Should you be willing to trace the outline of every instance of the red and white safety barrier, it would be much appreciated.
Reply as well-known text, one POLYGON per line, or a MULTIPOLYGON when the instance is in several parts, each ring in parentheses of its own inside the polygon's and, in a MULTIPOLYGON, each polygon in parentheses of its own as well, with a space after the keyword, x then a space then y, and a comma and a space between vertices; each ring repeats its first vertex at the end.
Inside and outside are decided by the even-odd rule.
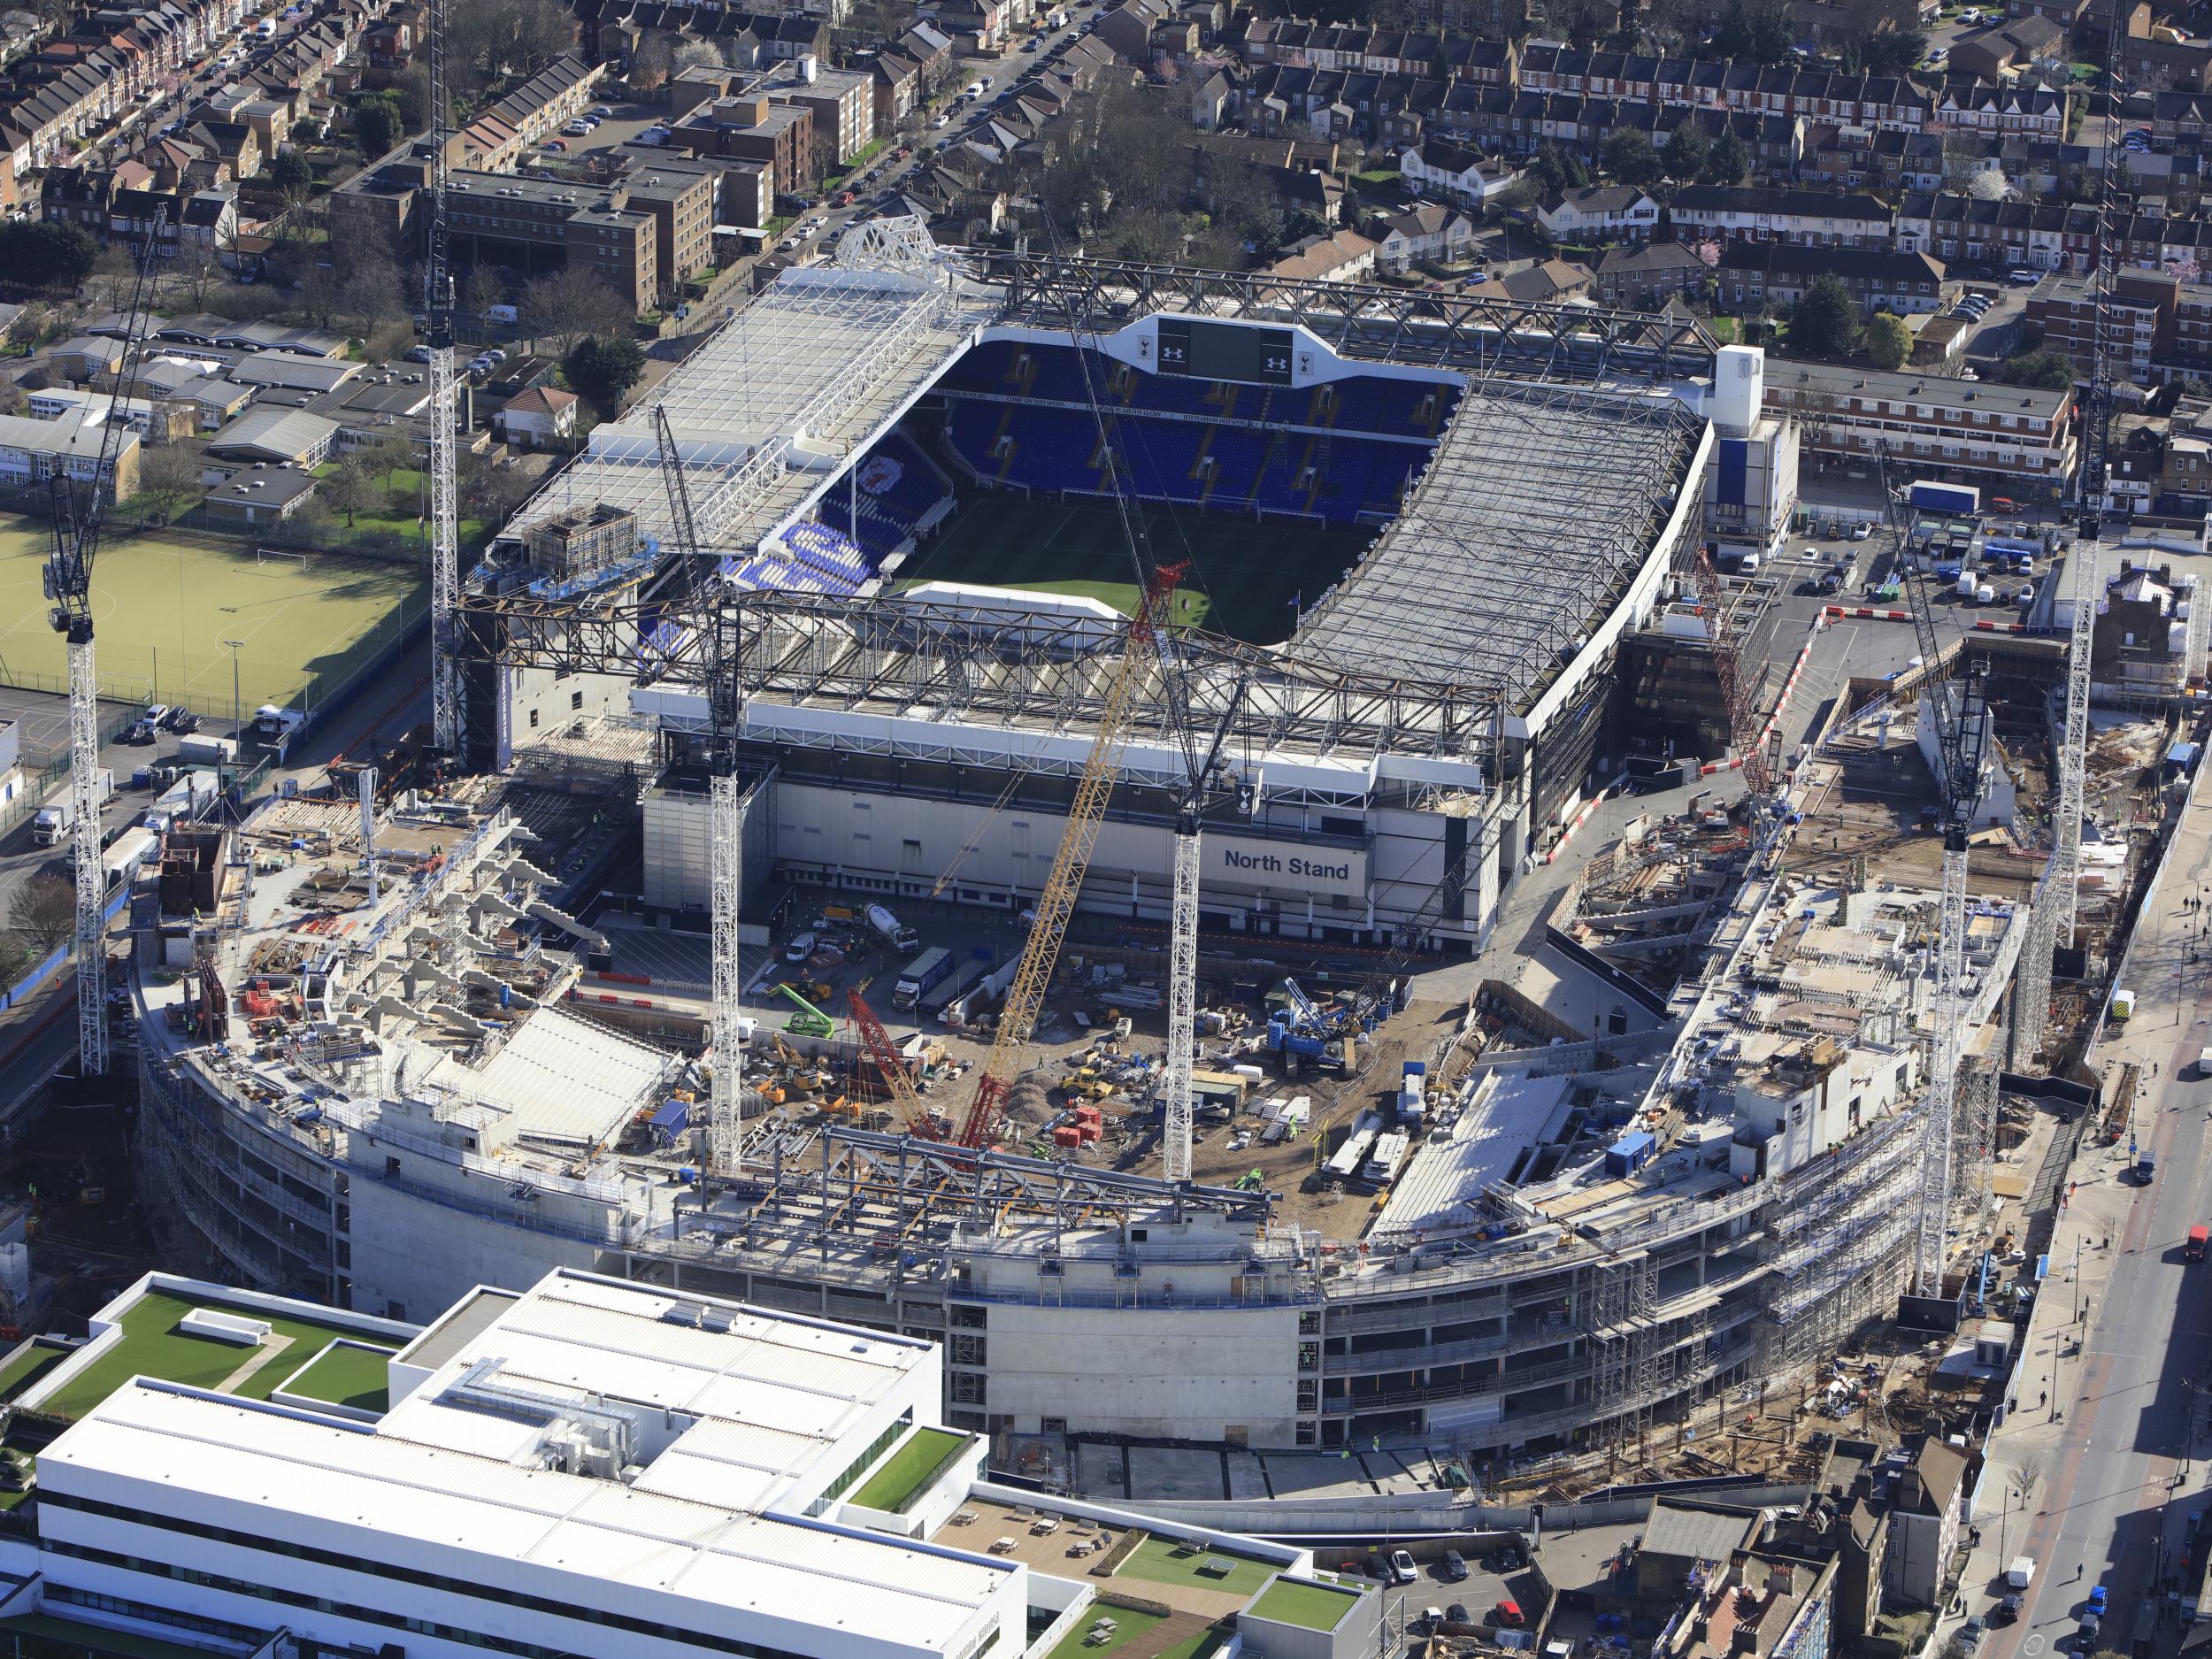
POLYGON ((1602 790, 1585 803, 1541 859, 1541 863, 1548 865, 1552 863, 1609 792, 1602 790))

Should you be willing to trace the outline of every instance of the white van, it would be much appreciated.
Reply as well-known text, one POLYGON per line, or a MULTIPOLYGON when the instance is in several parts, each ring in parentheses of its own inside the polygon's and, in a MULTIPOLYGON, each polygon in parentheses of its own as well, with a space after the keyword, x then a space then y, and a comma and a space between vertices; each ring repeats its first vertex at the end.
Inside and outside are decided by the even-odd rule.
POLYGON ((518 320, 518 313, 517 306, 504 303, 495 303, 487 308, 487 318, 494 323, 512 324, 518 320))
POLYGON ((1740 572, 1745 575, 1754 574, 1760 569, 1761 558, 1757 553, 1747 553, 1742 557, 1740 566, 1740 572))

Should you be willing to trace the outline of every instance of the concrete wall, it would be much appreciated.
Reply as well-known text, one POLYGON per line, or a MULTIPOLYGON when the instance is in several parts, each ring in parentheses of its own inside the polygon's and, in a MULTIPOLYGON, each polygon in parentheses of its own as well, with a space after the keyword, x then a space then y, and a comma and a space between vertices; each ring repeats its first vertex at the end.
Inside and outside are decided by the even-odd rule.
POLYGON ((595 1270, 599 1251, 591 1244, 518 1227, 505 1220, 471 1214, 358 1176, 351 1183, 355 1307, 419 1317, 440 1313, 479 1284, 526 1289, 556 1265, 595 1270))
MULTIPOLYGON (((1286 936, 1303 937, 1320 928, 1366 929, 1419 911, 1443 871, 1442 819, 1436 815, 1378 808, 1362 820, 1372 841, 1364 849, 1317 836, 1317 812, 1283 803, 1271 809, 1271 821, 1248 833, 1208 832, 1202 866, 1202 904, 1239 928, 1253 926, 1257 905, 1286 936)), ((787 775, 776 782, 760 853, 749 826, 747 853, 800 879, 822 879, 886 898, 925 895, 988 813, 988 803, 934 799, 795 781, 787 775), (863 887, 856 876, 891 885, 863 887)), ((1014 911, 1041 891, 1066 823, 1058 812, 1013 805, 995 814, 960 866, 959 897, 1014 911)), ((1109 821, 1102 828, 1081 902, 1087 911, 1164 920, 1168 911, 1172 838, 1166 826, 1109 821)), ((645 809, 645 895, 649 904, 703 909, 706 902, 705 800, 654 794, 645 809)), ((1469 884, 1466 932, 1478 934, 1494 908, 1494 875, 1486 870, 1483 882, 1469 884)))
POLYGON ((1064 1419, 1070 1430, 1219 1440, 1243 1437, 1255 1446, 1289 1446, 1295 1439, 1297 1310, 1107 1310, 997 1304, 990 1308, 987 1411, 1009 1418, 1015 1433, 1040 1433, 1044 1417, 1064 1419))

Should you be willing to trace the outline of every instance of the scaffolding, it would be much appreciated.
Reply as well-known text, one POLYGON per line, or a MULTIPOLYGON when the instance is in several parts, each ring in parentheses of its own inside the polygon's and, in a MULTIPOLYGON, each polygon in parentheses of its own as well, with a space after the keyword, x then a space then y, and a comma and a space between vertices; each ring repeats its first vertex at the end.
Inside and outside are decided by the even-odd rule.
POLYGON ((1786 1182, 1770 1228, 1769 1361, 1774 1370, 1787 1370, 1832 1351, 1857 1323, 1886 1314, 1903 1285, 1913 1240, 1925 1102, 1892 1114, 1850 1142, 1850 1155, 1828 1157, 1796 1180, 1786 1182))

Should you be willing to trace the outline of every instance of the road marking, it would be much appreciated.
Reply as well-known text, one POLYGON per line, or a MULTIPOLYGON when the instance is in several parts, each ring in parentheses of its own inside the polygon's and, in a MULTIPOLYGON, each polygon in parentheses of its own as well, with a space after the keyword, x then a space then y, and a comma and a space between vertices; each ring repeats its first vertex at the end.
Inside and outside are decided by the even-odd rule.
POLYGON ((2025 1655, 2033 1655, 2039 1654, 2044 1650, 2046 1644, 2046 1638, 2040 1634, 2030 1634, 2023 1644, 2023 1650, 2025 1655))

